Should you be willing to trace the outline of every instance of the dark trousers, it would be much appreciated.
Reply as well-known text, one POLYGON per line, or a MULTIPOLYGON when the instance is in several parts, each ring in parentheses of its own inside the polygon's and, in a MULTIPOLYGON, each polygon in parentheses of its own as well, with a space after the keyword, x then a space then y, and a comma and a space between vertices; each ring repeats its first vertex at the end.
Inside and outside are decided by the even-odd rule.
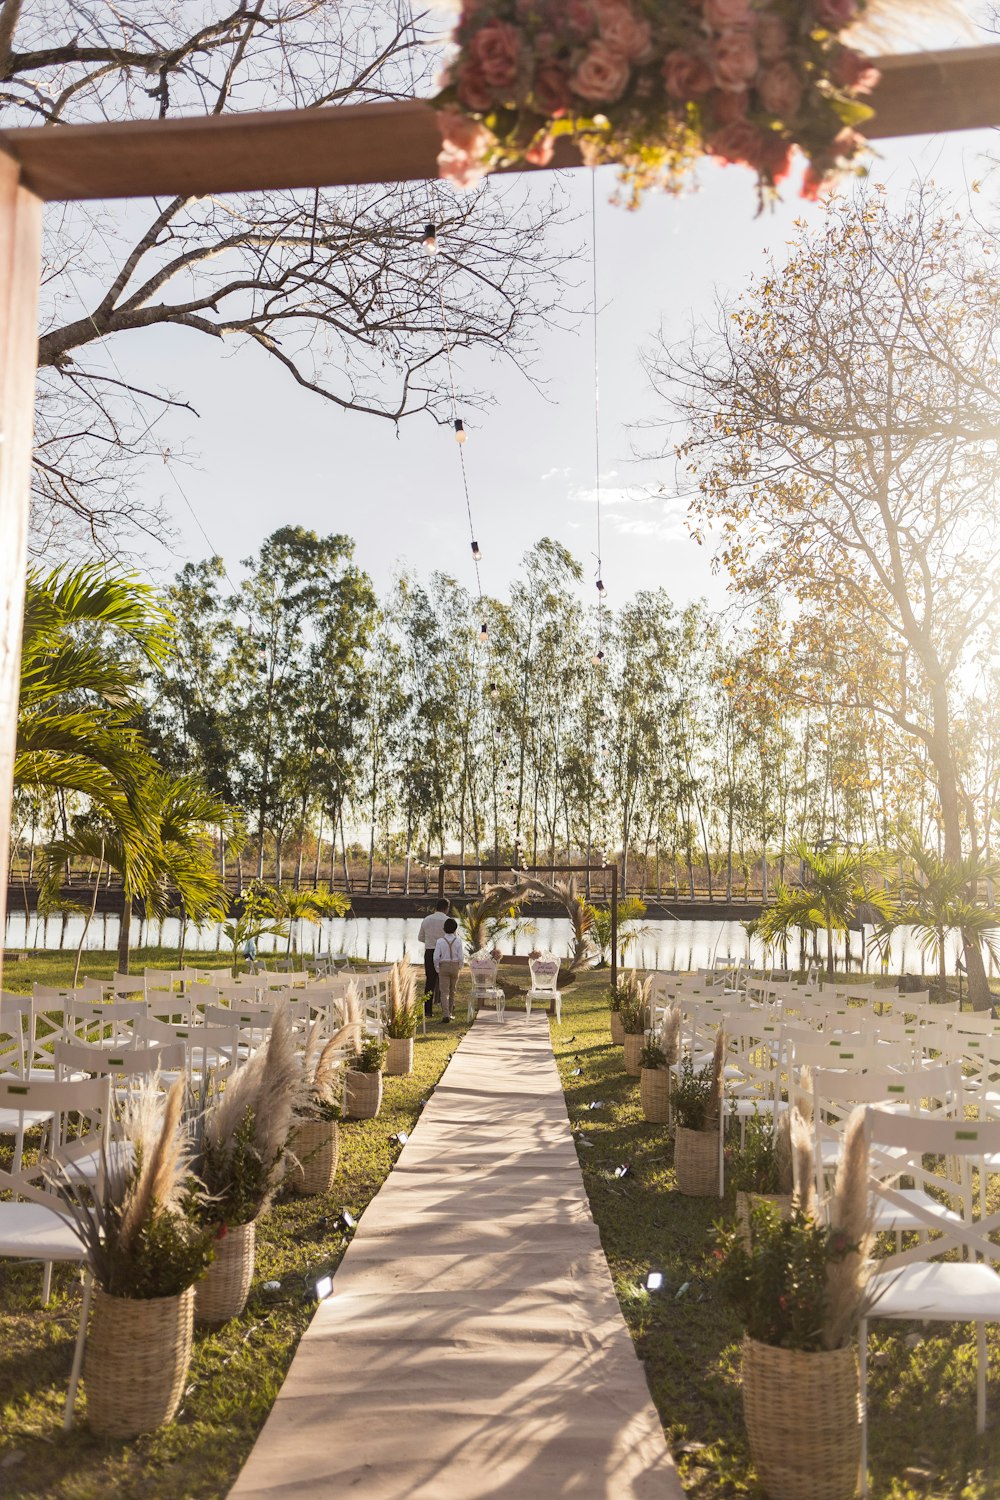
POLYGON ((433 1001, 437 993, 437 976, 434 964, 434 949, 425 949, 424 958, 425 980, 425 1012, 429 1014, 432 1008, 433 1001))

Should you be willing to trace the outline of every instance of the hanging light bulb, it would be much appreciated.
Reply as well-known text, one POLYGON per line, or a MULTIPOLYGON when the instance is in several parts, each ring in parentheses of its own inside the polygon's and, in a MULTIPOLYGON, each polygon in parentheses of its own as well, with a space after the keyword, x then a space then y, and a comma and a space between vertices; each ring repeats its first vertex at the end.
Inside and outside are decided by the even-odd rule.
POLYGON ((481 559, 482 555, 477 541, 473 540, 471 544, 471 548, 473 560, 478 563, 481 559))
POLYGON ((479 639, 480 643, 485 643, 488 638, 488 631, 487 622, 482 622, 479 634, 479 639))
POLYGON ((593 656, 592 659, 593 665, 598 666, 603 662, 604 658, 603 650, 599 649, 593 656))
POLYGON ((495 701, 499 696, 499 689, 496 682, 492 682, 489 689, 491 698, 495 701))
POLYGON ((606 591, 604 581, 600 578, 598 578, 596 584, 597 590, 600 596, 604 595, 606 591))
POLYGON ((460 444, 466 443, 466 435, 464 427, 464 421, 460 418, 454 419, 454 428, 456 437, 456 441, 460 444))
POLYGON ((436 255, 438 250, 437 234, 436 225, 433 223, 426 223, 422 243, 423 252, 429 255, 436 255))

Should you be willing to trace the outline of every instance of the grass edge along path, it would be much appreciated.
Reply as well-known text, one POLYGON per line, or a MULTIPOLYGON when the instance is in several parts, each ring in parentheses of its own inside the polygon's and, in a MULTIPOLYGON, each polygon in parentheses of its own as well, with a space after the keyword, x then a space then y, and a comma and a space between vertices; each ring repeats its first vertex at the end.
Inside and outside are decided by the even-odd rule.
MULTIPOLYGON (((732 1191, 725 1200, 684 1198, 674 1187, 672 1144, 665 1126, 645 1123, 639 1104, 639 1081, 625 1075, 622 1048, 612 1045, 605 995, 608 971, 584 974, 562 1000, 562 1023, 551 1022, 552 1039, 586 1189, 623 1314, 644 1365, 650 1389, 687 1493, 699 1500, 733 1496, 761 1497, 745 1437, 739 1383, 741 1327, 715 1289, 712 1224, 735 1211, 732 1191), (644 1290, 648 1270, 662 1271, 665 1287, 656 1294, 644 1290)), ((869 1332, 870 1472, 872 1500, 1000 1500, 1000 1330, 988 1328, 990 1382, 987 1432, 981 1440, 975 1434, 975 1343, 970 1325, 875 1323, 869 1332)))
MULTIPOLYGON (((414 1072, 406 1078, 385 1078, 382 1109, 376 1120, 342 1122, 338 1171, 331 1194, 305 1198, 283 1190, 258 1225, 258 1253, 253 1287, 245 1314, 216 1332, 197 1331, 188 1386, 178 1418, 168 1427, 126 1442, 97 1439, 85 1426, 85 1388, 81 1388, 73 1432, 62 1434, 61 1421, 79 1315, 80 1282, 72 1267, 55 1268, 52 1301, 41 1308, 41 1266, 0 1259, 0 1498, 9 1500, 219 1500, 226 1495, 248 1455, 278 1393, 300 1339, 315 1312, 312 1290, 318 1277, 336 1268, 350 1238, 339 1217, 346 1208, 358 1219, 388 1176, 400 1150, 391 1137, 410 1130, 466 1030, 464 986, 452 1026, 435 1019, 416 1037, 414 1072)), ((46 954, 44 964, 12 964, 5 972, 5 987, 30 992, 32 983, 69 983, 73 955, 61 955, 63 967, 46 954)), ((97 978, 114 973, 115 954, 86 954, 86 971, 97 978)), ((167 968, 175 956, 163 949, 134 954, 138 973, 143 963, 167 968)))

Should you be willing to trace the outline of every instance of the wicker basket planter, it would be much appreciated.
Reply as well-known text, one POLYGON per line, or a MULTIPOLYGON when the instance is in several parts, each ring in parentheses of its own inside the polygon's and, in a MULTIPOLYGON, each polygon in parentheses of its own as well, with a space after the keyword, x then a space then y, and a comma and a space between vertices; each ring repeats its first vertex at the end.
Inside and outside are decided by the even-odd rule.
POLYGON ((622 1045, 624 1041, 624 1031, 620 1013, 616 1011, 610 1011, 610 1026, 612 1042, 616 1045, 622 1045))
POLYGON ((684 1195, 702 1197, 719 1196, 719 1133, 717 1129, 709 1131, 699 1131, 677 1126, 675 1133, 674 1165, 678 1190, 684 1195))
POLYGON ((366 1073, 348 1069, 345 1074, 345 1115, 353 1119, 371 1119, 378 1115, 382 1099, 382 1071, 366 1073))
POLYGON ((662 1124, 667 1123, 669 1119, 670 1086, 671 1076, 669 1068, 649 1068, 641 1067, 640 1072, 640 1102, 646 1122, 662 1124))
POLYGON ((638 1078, 640 1074, 640 1055, 646 1043, 644 1034, 625 1034, 623 1039, 624 1059, 625 1070, 628 1076, 638 1078))
POLYGON ((736 1218, 743 1242, 749 1250, 751 1243, 750 1214, 754 1205, 766 1202, 777 1206, 782 1221, 790 1217, 792 1206, 792 1195, 752 1193, 738 1190, 736 1194, 736 1218))
POLYGON ((245 1224, 228 1227, 227 1232, 216 1241, 216 1255, 204 1278, 195 1285, 195 1320, 200 1325, 217 1326, 239 1316, 244 1310, 252 1282, 255 1263, 255 1220, 245 1224))
POLYGON ((195 1292, 193 1286, 177 1296, 144 1300, 120 1298, 95 1289, 89 1327, 83 1373, 87 1402, 87 1422, 92 1431, 101 1437, 126 1438, 153 1430, 171 1421, 177 1412, 185 1386, 192 1351, 195 1292))
POLYGON ((850 1500, 855 1495, 859 1474, 860 1452, 859 1378, 854 1348, 814 1352, 787 1350, 744 1338, 742 1362, 742 1392, 745 1422, 754 1465, 769 1500, 850 1500))
POLYGON ((302 1120, 292 1133, 289 1140, 289 1164, 287 1180, 294 1191, 302 1195, 319 1195, 332 1190, 339 1157, 339 1130, 336 1120, 302 1120))
POLYGON ((388 1038, 388 1048, 384 1072, 387 1076, 407 1076, 413 1071, 414 1041, 413 1037, 406 1038, 388 1038))

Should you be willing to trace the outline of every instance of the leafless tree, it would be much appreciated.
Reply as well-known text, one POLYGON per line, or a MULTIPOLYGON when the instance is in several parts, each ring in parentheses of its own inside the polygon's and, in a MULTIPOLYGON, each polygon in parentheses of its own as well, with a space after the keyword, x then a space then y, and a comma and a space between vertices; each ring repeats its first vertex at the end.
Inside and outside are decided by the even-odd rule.
MULTIPOLYGON (((560 259, 544 238, 559 209, 513 180, 466 195, 437 184, 389 185, 331 191, 172 199, 147 205, 60 207, 50 213, 41 341, 35 534, 84 529, 92 543, 113 547, 127 528, 159 526, 159 519, 137 508, 129 482, 137 459, 167 450, 161 421, 183 394, 138 388, 125 372, 124 333, 169 325, 231 345, 252 345, 282 365, 292 380, 338 407, 395 422, 421 411, 440 421, 450 418, 447 350, 479 347, 532 373, 533 339, 540 324, 555 316, 565 293, 560 259), (440 254, 423 253, 424 225, 438 225, 440 254)), ((160 0, 135 0, 126 9, 98 0, 50 0, 24 8, 21 0, 0 0, 0 121, 6 127, 36 122, 54 130, 65 122, 291 106, 310 108, 429 92, 435 52, 425 17, 411 17, 404 0, 338 4, 333 0, 244 0, 229 9, 205 0, 166 5, 160 0)), ((483 390, 465 389, 466 408, 489 400, 483 390)))

